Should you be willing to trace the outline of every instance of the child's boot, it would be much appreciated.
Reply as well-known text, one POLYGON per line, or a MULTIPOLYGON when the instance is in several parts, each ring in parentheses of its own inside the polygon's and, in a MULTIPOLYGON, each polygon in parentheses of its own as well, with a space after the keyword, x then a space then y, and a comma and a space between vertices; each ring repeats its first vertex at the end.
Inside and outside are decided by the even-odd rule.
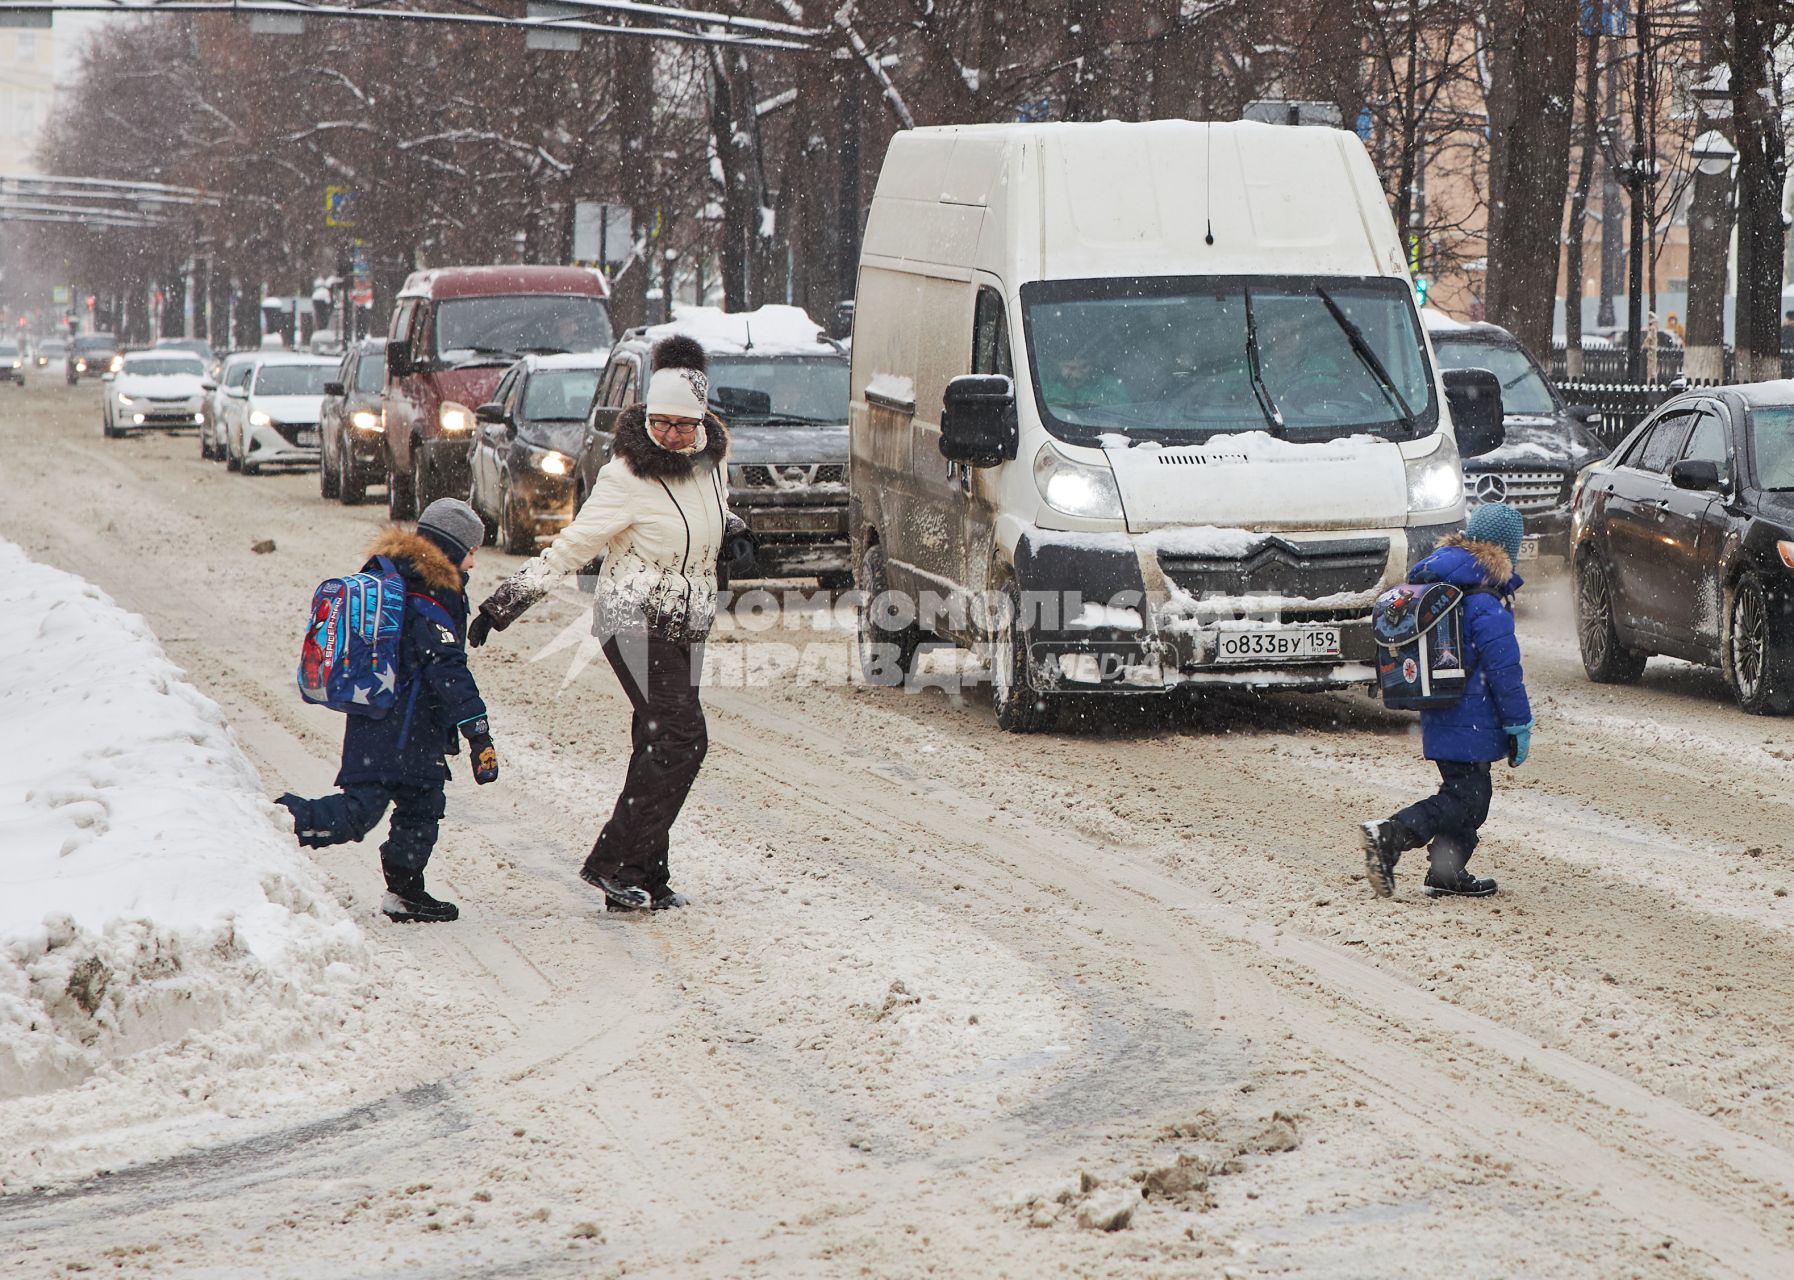
POLYGON ((1447 896, 1483 897, 1493 895, 1497 890, 1497 882, 1491 878, 1478 878, 1466 870, 1467 857, 1458 841, 1450 837, 1440 836, 1433 841, 1430 848, 1430 865, 1423 884, 1423 891, 1430 897, 1447 896))
POLYGON ((395 922, 450 922, 458 919, 459 912, 456 904, 436 899, 425 891, 421 873, 386 869, 387 892, 381 903, 381 911, 395 922))

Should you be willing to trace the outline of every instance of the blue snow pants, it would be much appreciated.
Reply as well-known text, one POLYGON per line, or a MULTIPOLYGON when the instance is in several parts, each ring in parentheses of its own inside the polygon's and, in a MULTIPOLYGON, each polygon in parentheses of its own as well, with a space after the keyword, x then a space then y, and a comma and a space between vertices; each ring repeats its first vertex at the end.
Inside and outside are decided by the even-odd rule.
POLYGON ((393 811, 387 839, 380 848, 382 864, 390 882, 395 876, 406 881, 421 875, 431 856, 445 811, 444 782, 427 783, 360 782, 345 785, 340 792, 313 800, 287 794, 278 801, 292 812, 299 843, 310 848, 359 841, 376 826, 390 805, 393 811))

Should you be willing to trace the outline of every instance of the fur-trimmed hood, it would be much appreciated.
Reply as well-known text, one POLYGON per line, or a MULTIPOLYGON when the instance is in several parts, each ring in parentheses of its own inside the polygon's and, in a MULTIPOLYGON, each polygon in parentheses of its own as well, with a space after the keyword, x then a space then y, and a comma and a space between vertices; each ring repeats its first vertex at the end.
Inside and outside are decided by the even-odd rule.
POLYGON ((707 439, 704 448, 697 454, 687 456, 662 448, 648 434, 646 406, 638 403, 622 410, 614 421, 612 442, 614 455, 624 460, 635 475, 649 480, 668 480, 687 476, 700 458, 721 466, 727 454, 729 441, 727 427, 715 413, 705 413, 704 424, 707 439))
MULTIPOLYGON (((1454 549, 1464 552, 1473 560, 1483 579, 1483 584, 1505 591, 1515 585, 1513 564, 1505 548, 1495 543, 1468 539, 1463 533, 1453 533, 1442 539, 1437 550, 1428 559, 1438 556, 1440 551, 1454 549)), ((1459 574, 1444 570, 1440 575, 1449 581, 1455 581, 1459 574)), ((1475 583, 1456 582, 1456 585, 1480 585, 1475 583)))
POLYGON ((459 567, 449 560, 448 555, 431 540, 417 533, 395 526, 384 530, 367 549, 367 557, 385 556, 396 561, 406 561, 417 578, 432 590, 459 594, 465 589, 465 577, 459 567))

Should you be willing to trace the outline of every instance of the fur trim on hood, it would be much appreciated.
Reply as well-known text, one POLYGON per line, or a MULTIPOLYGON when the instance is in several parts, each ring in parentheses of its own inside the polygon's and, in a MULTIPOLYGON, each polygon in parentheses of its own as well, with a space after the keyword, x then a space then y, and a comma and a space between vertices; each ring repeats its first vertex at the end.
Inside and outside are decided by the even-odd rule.
POLYGON ((669 480, 687 476, 699 460, 706 459, 721 466, 728 450, 728 429, 715 413, 706 413, 704 421, 706 441, 703 451, 689 456, 673 452, 656 444, 648 433, 646 406, 637 403, 622 410, 614 421, 612 443, 614 455, 623 459, 636 476, 652 480, 669 480))
POLYGON ((1474 557, 1482 568, 1489 585, 1505 590, 1514 576, 1513 564, 1505 548, 1495 543, 1471 540, 1461 533, 1453 533, 1440 540, 1439 546, 1444 547, 1454 547, 1464 550, 1474 557))
POLYGON ((368 557, 383 556, 408 562, 419 579, 433 590, 459 592, 465 589, 464 577, 459 567, 451 562, 445 552, 426 537, 393 525, 383 531, 367 549, 368 557))

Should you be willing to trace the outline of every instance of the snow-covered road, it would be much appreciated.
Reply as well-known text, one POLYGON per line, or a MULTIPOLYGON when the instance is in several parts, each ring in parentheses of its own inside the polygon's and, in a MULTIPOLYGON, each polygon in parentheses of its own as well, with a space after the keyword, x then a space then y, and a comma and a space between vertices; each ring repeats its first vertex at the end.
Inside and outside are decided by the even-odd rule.
MULTIPOLYGON (((772 674, 707 690, 712 753, 674 841, 674 876, 697 905, 650 921, 607 918, 574 873, 613 797, 627 747, 627 707, 602 663, 562 687, 566 653, 533 662, 579 615, 570 601, 544 606, 475 657, 505 772, 489 789, 458 773, 431 881, 464 907, 456 926, 391 926, 378 917, 375 842, 319 855, 323 880, 364 931, 378 999, 326 1108, 262 1121, 236 1097, 224 1145, 191 1145, 221 1127, 198 1097, 187 1132, 68 1119, 67 1150, 98 1152, 109 1177, 0 1184, 0 1274, 233 1277, 720 1276, 1782 1276, 1794 1270, 1794 734, 1734 710, 1716 674, 1656 663, 1637 689, 1596 688, 1581 677, 1561 583, 1534 585, 1520 624, 1540 722, 1531 764, 1502 776, 1479 865, 1503 883, 1492 902, 1427 902, 1407 868, 1395 902, 1374 901, 1363 884, 1354 828, 1428 784, 1408 724, 1357 696, 1207 697, 1170 725, 1133 713, 1080 733, 1017 739, 995 729, 986 698, 846 686, 848 634, 810 624, 719 637, 712 660, 725 672, 772 674)), ((96 391, 41 384, 0 398, 0 536, 95 583, 145 618, 191 681, 220 704, 269 790, 324 791, 334 770, 341 720, 300 704, 291 675, 306 601, 319 578, 355 566, 384 509, 322 503, 314 475, 240 477, 200 460, 192 437, 101 440, 96 391)), ((474 578, 479 594, 518 562, 485 550, 474 578)))

